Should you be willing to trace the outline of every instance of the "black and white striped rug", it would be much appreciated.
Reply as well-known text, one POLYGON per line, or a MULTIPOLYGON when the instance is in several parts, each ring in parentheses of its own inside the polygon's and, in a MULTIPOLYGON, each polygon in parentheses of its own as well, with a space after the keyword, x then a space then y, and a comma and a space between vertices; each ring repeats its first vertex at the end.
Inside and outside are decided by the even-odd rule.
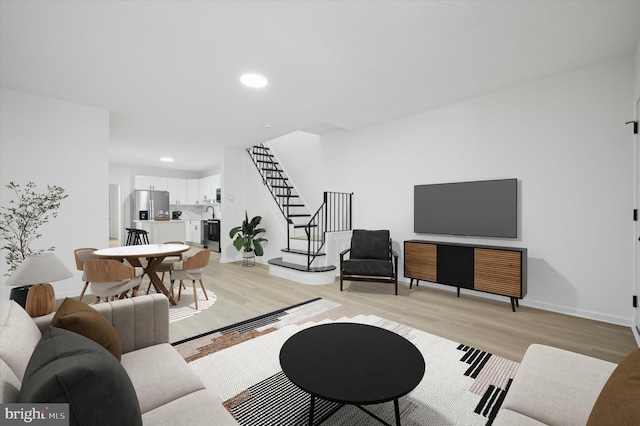
MULTIPOLYGON (((173 344, 210 389, 214 392, 240 424, 246 426, 307 425, 310 397, 290 382, 282 372, 279 363, 279 349, 289 337, 306 327, 333 321, 363 323, 381 327, 395 332, 410 340, 421 352, 425 360, 426 370, 422 381, 415 389, 399 401, 402 424, 406 426, 443 425, 489 425, 504 398, 519 364, 501 357, 375 316, 358 314, 351 309, 325 299, 315 300, 173 344)), ((323 425, 334 426, 368 426, 376 421, 356 407, 348 406, 340 407, 334 403, 318 400, 315 407, 316 421, 327 418, 323 425)), ((395 424, 393 402, 366 406, 370 411, 391 424, 395 424)))

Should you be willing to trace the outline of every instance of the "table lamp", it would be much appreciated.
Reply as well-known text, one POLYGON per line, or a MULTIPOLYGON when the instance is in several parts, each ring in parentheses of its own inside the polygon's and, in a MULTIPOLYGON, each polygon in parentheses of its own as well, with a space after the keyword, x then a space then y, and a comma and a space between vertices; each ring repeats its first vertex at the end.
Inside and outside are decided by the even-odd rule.
POLYGON ((33 317, 49 314, 55 309, 55 294, 50 282, 71 278, 73 274, 59 259, 54 253, 49 252, 40 254, 28 255, 5 283, 5 285, 15 287, 12 291, 10 298, 23 306, 29 315, 33 317), (26 299, 25 304, 20 303, 24 298, 24 294, 26 294, 26 299))

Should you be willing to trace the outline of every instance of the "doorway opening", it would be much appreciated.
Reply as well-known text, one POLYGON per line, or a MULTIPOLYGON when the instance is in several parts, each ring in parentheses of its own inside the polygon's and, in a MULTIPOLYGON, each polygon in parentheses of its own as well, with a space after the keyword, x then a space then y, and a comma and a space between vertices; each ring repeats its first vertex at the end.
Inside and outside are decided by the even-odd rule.
POLYGON ((122 218, 121 188, 121 185, 117 184, 109 184, 109 236, 110 242, 114 240, 121 241, 123 237, 122 218))

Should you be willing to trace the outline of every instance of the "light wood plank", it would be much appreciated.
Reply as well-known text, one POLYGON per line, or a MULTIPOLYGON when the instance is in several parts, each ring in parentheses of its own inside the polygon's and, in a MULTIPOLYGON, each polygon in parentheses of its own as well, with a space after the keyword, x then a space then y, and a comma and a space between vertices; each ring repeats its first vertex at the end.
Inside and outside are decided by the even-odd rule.
MULTIPOLYGON (((519 362, 530 344, 537 343, 549 345, 617 363, 627 354, 637 347, 630 328, 527 307, 525 298, 517 312, 513 314, 508 297, 503 301, 484 298, 463 289, 460 298, 456 297, 455 287, 423 284, 409 291, 409 283, 400 282, 398 297, 388 285, 375 283, 345 282, 345 290, 340 293, 338 280, 330 284, 310 286, 271 276, 266 265, 258 264, 254 267, 242 267, 240 263, 219 263, 219 253, 212 252, 210 263, 203 276, 205 287, 217 295, 217 301, 212 307, 192 317, 171 324, 170 337, 173 342, 228 325, 314 298, 321 297, 356 309, 364 313, 377 315, 457 342, 464 343, 519 362)), ((92 296, 85 295, 85 301, 92 301, 92 296)))

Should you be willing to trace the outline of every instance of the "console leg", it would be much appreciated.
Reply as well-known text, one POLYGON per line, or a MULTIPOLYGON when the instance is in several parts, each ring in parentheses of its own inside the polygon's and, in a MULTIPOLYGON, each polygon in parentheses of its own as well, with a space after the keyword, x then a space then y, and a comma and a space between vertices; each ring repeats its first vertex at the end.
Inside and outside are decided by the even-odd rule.
POLYGON ((460 297, 460 287, 457 287, 457 297, 460 297))
POLYGON ((410 281, 410 289, 412 289, 413 282, 413 278, 411 278, 410 281))
POLYGON ((513 312, 516 312, 516 299, 513 297, 510 298, 512 309, 513 312))

